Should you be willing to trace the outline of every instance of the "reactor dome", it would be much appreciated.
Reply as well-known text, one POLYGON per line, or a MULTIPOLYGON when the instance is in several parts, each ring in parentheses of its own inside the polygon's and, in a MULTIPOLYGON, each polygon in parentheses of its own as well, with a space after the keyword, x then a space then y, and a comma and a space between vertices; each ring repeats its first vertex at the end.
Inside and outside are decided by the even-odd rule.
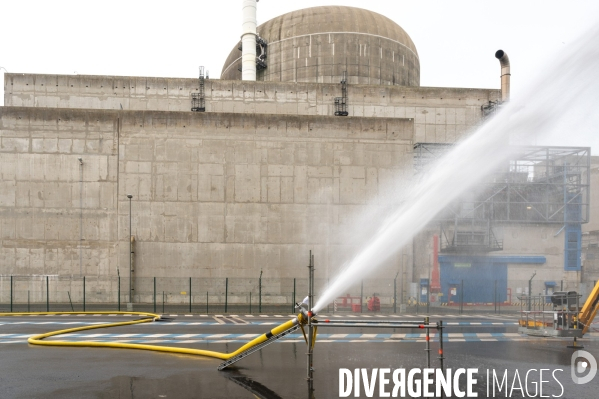
MULTIPOLYGON (((296 82, 339 83, 346 71, 348 84, 420 86, 420 68, 417 50, 409 35, 397 24, 383 15, 360 8, 337 6, 324 6, 293 11, 270 20, 257 27, 258 36, 267 44, 259 43, 257 54, 262 56, 258 66, 257 80, 267 81, 296 82)), ((230 52, 221 72, 221 79, 234 80, 241 80, 241 41, 230 52)))

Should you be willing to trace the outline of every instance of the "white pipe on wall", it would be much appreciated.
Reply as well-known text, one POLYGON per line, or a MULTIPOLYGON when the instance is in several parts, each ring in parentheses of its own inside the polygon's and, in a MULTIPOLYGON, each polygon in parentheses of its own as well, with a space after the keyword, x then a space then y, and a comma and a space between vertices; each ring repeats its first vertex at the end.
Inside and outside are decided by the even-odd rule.
POLYGON ((256 53, 257 21, 256 12, 258 0, 243 0, 243 11, 242 34, 241 38, 242 42, 242 80, 255 81, 256 79, 256 53))

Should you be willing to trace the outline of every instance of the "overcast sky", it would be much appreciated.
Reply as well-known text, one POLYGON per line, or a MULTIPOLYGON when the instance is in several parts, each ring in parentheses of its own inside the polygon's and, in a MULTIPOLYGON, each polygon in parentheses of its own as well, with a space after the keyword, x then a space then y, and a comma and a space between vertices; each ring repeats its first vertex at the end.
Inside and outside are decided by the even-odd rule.
MULTIPOLYGON (((0 4, 2 15, 0 19, 0 66, 11 72, 58 74, 75 74, 181 77, 197 77, 198 65, 204 65, 212 78, 218 78, 227 55, 239 39, 241 30, 241 0, 200 1, 171 0, 167 2, 126 0, 94 2, 72 1, 32 1, 2 0, 0 4)), ((559 55, 559 51, 599 20, 599 1, 595 0, 517 0, 488 1, 484 0, 332 0, 322 1, 260 0, 258 4, 258 24, 296 9, 325 5, 343 5, 365 8, 385 15, 400 25, 411 37, 417 48, 420 58, 422 86, 500 88, 499 63, 494 57, 495 51, 501 48, 510 56, 512 71, 512 96, 516 96, 528 79, 534 76, 536 70, 559 55)))

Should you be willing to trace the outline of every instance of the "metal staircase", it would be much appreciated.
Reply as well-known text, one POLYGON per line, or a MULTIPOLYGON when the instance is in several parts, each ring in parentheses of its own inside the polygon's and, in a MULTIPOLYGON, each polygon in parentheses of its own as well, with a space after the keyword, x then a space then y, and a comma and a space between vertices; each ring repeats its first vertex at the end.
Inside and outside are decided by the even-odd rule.
POLYGON ((196 112, 205 112, 205 84, 204 67, 200 65, 199 70, 199 87, 197 93, 191 93, 192 100, 192 104, 191 111, 196 112))
POLYGON ((347 105, 347 73, 345 70, 343 73, 343 77, 340 83, 341 84, 342 96, 334 98, 335 110, 335 116, 348 116, 347 105))

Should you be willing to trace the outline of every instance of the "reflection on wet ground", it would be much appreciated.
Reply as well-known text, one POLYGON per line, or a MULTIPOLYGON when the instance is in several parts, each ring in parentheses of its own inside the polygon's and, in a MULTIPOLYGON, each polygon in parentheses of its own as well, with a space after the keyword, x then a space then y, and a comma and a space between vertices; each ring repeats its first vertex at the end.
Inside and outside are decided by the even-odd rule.
MULTIPOLYGON (((114 349, 33 347, 23 343, 0 345, 0 398, 7 398, 203 398, 309 398, 306 380, 306 345, 302 342, 282 342, 273 344, 239 362, 225 372, 216 371, 220 360, 152 352, 114 349)), ((563 398, 596 398, 596 382, 585 385, 575 385, 570 378, 570 366, 572 350, 566 348, 567 342, 539 339, 521 341, 489 342, 448 342, 445 346, 445 365, 449 368, 477 368, 479 382, 475 387, 480 397, 487 397, 486 370, 502 375, 507 371, 510 385, 517 369, 524 386, 527 372, 532 369, 562 370, 555 373, 563 387, 563 398)), ((339 397, 339 369, 374 368, 422 368, 426 366, 425 343, 401 339, 396 342, 367 342, 364 338, 361 342, 317 342, 315 350, 315 390, 312 396, 317 399, 339 397)), ((142 332, 146 334, 230 333, 249 334, 263 332, 264 327, 250 325, 214 327, 161 325, 118 329, 118 333, 131 334, 142 332)), ((516 327, 457 327, 448 329, 447 333, 513 333, 516 327)), ((238 347, 239 343, 213 341, 209 343, 179 344, 218 351, 231 351, 238 347)), ((49 330, 47 325, 11 325, 9 333, 19 332, 24 334, 49 330)), ((543 395, 559 395, 561 388, 548 373, 542 379, 551 381, 544 385, 543 395)), ((583 341, 585 349, 599 359, 599 341, 583 341)), ((334 333, 349 333, 374 334, 382 331, 371 329, 336 329, 334 333)), ((495 397, 527 397, 516 389, 509 395, 496 392, 495 397)), ((432 365, 437 366, 437 342, 432 342, 432 365)), ((530 372, 528 389, 533 392, 530 381, 540 381, 539 372, 530 372)), ((324 333, 333 333, 322 328, 324 333)))
POLYGON ((244 376, 239 373, 234 371, 233 373, 240 374, 230 376, 229 379, 245 389, 257 397, 261 399, 282 399, 282 397, 268 388, 262 384, 248 377, 244 376))

